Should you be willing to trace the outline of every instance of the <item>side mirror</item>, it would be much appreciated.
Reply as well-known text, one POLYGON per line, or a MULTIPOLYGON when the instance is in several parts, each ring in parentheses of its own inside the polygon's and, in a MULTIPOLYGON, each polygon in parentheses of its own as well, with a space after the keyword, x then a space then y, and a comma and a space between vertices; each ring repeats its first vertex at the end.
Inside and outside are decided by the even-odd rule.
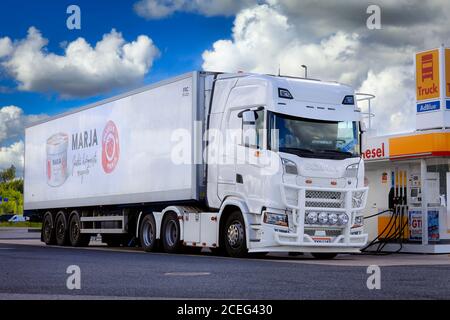
POLYGON ((360 124, 360 129, 361 133, 363 133, 367 132, 367 127, 365 123, 366 122, 361 121, 360 124))
POLYGON ((242 130, 242 141, 244 146, 249 147, 256 147, 257 145, 257 138, 256 121, 258 117, 257 113, 255 111, 251 110, 246 110, 241 112, 238 116, 242 118, 242 125, 243 123, 242 130))
POLYGON ((243 119, 243 124, 246 125, 254 124, 256 123, 257 115, 255 111, 251 110, 244 110, 238 114, 239 117, 243 119))

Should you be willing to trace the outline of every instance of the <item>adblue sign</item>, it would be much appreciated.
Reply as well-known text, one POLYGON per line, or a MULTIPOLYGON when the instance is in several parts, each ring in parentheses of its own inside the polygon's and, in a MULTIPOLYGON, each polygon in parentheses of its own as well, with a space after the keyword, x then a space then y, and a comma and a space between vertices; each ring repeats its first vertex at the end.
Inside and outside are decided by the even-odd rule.
POLYGON ((450 117, 448 113, 450 110, 450 49, 443 46, 438 48, 417 53, 415 57, 416 87, 416 129, 421 130, 448 127, 450 127, 450 117))

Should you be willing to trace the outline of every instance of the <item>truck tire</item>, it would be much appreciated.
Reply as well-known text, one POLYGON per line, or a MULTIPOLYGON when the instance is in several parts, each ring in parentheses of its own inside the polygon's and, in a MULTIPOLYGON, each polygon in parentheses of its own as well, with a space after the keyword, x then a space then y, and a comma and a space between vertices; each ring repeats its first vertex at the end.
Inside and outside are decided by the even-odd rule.
POLYGON ((330 260, 335 258, 338 254, 337 253, 333 253, 322 252, 318 253, 311 253, 312 256, 317 259, 322 260, 330 260))
POLYGON ((49 211, 44 215, 43 220, 41 234, 41 241, 42 241, 47 245, 54 245, 56 242, 54 225, 52 215, 49 211))
POLYGON ((143 219, 140 226, 139 237, 140 242, 142 247, 144 251, 149 252, 154 251, 154 250, 156 246, 156 223, 153 214, 147 214, 143 219))
POLYGON ((56 244, 60 246, 65 246, 67 245, 69 241, 68 236, 68 225, 66 217, 64 213, 60 212, 57 216, 55 224, 55 228, 56 244))
POLYGON ((88 234, 83 234, 79 231, 81 231, 81 223, 79 215, 77 211, 74 211, 71 216, 70 220, 69 221, 69 238, 70 244, 74 247, 83 247, 88 246, 88 245, 90 241, 90 235, 88 234))
POLYGON ((175 253, 179 252, 181 247, 180 230, 180 226, 177 214, 173 212, 169 212, 164 218, 162 226, 161 235, 163 250, 168 253, 175 253))
POLYGON ((240 211, 234 211, 227 217, 222 234, 223 234, 223 241, 227 254, 231 257, 239 258, 244 257, 248 254, 248 250, 246 244, 245 224, 242 215, 240 211))

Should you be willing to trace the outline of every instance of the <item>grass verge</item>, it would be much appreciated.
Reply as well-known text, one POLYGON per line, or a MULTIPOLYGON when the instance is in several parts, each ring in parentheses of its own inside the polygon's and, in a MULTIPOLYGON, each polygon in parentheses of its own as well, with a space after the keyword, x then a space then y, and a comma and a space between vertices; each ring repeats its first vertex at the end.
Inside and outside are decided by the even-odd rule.
POLYGON ((37 222, 0 222, 0 228, 15 228, 19 227, 24 228, 41 228, 42 224, 43 223, 37 222))

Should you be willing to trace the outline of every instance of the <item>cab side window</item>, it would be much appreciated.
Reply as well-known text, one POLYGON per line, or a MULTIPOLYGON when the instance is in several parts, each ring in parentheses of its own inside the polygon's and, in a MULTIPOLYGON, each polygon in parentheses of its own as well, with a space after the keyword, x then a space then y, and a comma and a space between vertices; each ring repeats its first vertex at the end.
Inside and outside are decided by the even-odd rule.
POLYGON ((263 148, 264 138, 264 133, 265 135, 264 128, 264 110, 259 110, 257 111, 256 112, 257 117, 256 122, 256 145, 257 149, 261 149, 263 148))

